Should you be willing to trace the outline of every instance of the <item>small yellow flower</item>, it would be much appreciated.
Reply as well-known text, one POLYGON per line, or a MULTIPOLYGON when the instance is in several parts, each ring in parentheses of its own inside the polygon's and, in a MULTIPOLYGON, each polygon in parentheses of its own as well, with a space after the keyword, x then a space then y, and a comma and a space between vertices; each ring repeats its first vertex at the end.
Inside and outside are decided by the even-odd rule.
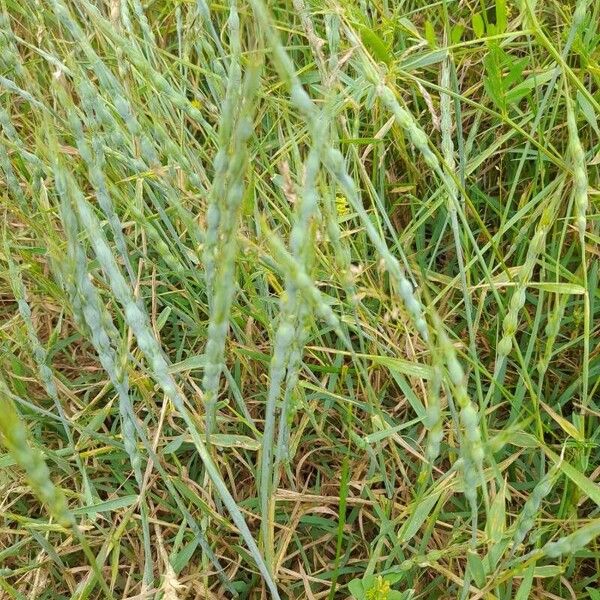
POLYGON ((366 600, 387 600, 390 590, 390 583, 379 576, 375 584, 367 591, 365 596, 366 600))
POLYGON ((336 208, 338 216, 342 217, 348 215, 350 211, 347 200, 343 195, 336 195, 336 208))

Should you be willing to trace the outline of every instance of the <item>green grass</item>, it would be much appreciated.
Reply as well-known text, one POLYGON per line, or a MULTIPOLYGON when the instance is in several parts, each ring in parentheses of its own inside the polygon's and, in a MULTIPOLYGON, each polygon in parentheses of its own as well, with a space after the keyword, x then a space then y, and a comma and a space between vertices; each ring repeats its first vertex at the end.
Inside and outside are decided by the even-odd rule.
POLYGON ((0 599, 244 598, 392 600, 411 598, 524 599, 528 598, 596 599, 600 564, 600 293, 599 278, 600 2, 408 1, 122 0, 0 0, 0 294, 0 599))

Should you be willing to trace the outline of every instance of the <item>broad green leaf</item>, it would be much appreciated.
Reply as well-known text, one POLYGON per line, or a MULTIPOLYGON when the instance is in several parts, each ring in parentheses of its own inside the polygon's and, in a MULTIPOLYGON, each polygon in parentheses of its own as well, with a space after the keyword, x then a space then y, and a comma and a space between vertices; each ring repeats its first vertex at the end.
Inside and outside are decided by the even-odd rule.
POLYGON ((259 450, 261 445, 259 441, 244 435, 224 434, 214 434, 210 436, 212 444, 219 447, 232 447, 256 451, 259 450))
POLYGON ((496 0, 496 28, 498 33, 504 33, 507 29, 507 15, 506 0, 496 0))
POLYGON ((397 573, 387 573, 383 575, 383 579, 393 585, 398 582, 405 578, 405 573, 401 572, 397 573))
MULTIPOLYGON (((260 442, 248 436, 232 434, 212 434, 210 437, 211 444, 218 447, 222 447, 239 448, 256 451, 260 449, 260 442)), ((175 438, 164 447, 163 452, 169 454, 176 452, 184 442, 188 444, 194 444, 191 436, 180 435, 175 438)))
POLYGON ((399 541, 403 543, 410 541, 419 530, 425 521, 429 516, 440 496, 439 492, 423 498, 416 506, 411 504, 409 516, 402 526, 398 534, 399 541))
POLYGON ((366 48, 371 54, 376 61, 383 62, 388 65, 391 64, 393 59, 387 46, 383 40, 370 28, 363 25, 359 25, 358 28, 362 42, 366 48))
POLYGON ((586 590, 589 594, 590 598, 590 600, 600 600, 600 590, 588 587, 586 590))
POLYGON ((355 579, 350 581, 347 586, 349 591, 356 600, 364 600, 364 595, 363 584, 361 579, 355 579))
POLYGON ((431 47, 437 47, 437 41, 435 32, 433 24, 430 20, 426 20, 425 25, 425 38, 428 42, 431 47))
POLYGON ((526 570, 522 579, 519 587, 515 596, 514 600, 528 600, 530 596, 529 596, 532 586, 535 568, 535 564, 531 564, 526 570))
POLYGON ((189 563, 198 545, 198 539, 194 537, 191 541, 184 546, 175 556, 170 559, 171 564, 176 574, 179 574, 189 563))
POLYGON ((485 25, 481 13, 475 13, 472 18, 472 24, 473 28, 476 38, 483 38, 485 31, 485 25))
POLYGON ((465 27, 460 23, 454 25, 451 29, 451 34, 450 36, 452 44, 456 44, 460 43, 465 27))
POLYGON ((467 562, 469 570, 477 586, 480 588, 484 586, 486 581, 486 575, 482 561, 478 554, 471 550, 467 550, 467 562))
POLYGON ((506 108, 505 89, 505 84, 502 73, 502 51, 494 44, 490 49, 489 53, 484 57, 483 62, 485 69, 485 75, 483 81, 485 90, 488 95, 500 110, 501 112, 505 112, 506 108))
POLYGON ((363 438, 366 444, 371 444, 376 443, 393 435, 404 429, 411 427, 422 421, 421 417, 407 421, 393 427, 388 427, 386 423, 378 416, 374 415, 371 419, 374 426, 378 427, 379 430, 367 435, 363 438))
MULTIPOLYGON (((513 104, 517 103, 533 90, 537 87, 539 87, 551 80, 554 75, 554 69, 551 69, 544 72, 529 76, 529 77, 513 87, 508 91, 506 96, 508 103, 513 104)), ((518 78, 522 75, 519 71, 518 78)))
POLYGON ((372 361, 375 364, 387 367, 389 369, 403 374, 404 375, 426 379, 430 379, 433 374, 432 368, 428 365, 399 358, 366 354, 357 354, 358 357, 362 357, 372 361))
POLYGON ((535 283, 536 282, 531 282, 526 285, 529 287, 540 289, 548 292, 561 294, 576 295, 583 295, 586 293, 586 289, 582 286, 576 284, 543 282, 535 283))
POLYGON ((205 363, 205 359, 204 355, 195 355, 177 363, 170 365, 169 370, 170 374, 175 374, 198 369, 203 368, 205 363))
POLYGON ((398 22, 400 26, 417 38, 421 38, 421 36, 418 29, 409 19, 405 17, 401 17, 398 22))
POLYGON ((162 450, 164 454, 171 454, 176 452, 181 446, 185 440, 185 436, 181 435, 176 437, 164 446, 163 450, 162 450))
POLYGON ((401 70, 408 72, 443 62, 447 55, 447 51, 445 50, 440 50, 428 51, 420 53, 415 53, 405 60, 400 62, 400 66, 401 70))
POLYGON ((510 543, 510 538, 505 537, 505 538, 492 545, 484 559, 484 566, 486 573, 492 573, 497 566, 500 560, 505 553, 510 543))
POLYGON ((500 541, 506 528, 505 493, 506 495, 506 483, 504 483, 501 489, 498 490, 492 501, 486 524, 486 532, 491 542, 496 543, 500 541))
POLYGON ((544 566, 540 566, 535 568, 534 573, 534 577, 537 578, 555 577, 562 574, 565 569, 558 565, 546 565, 544 566))
POLYGON ((540 400, 540 404, 544 409, 552 418, 568 435, 572 437, 576 440, 580 442, 584 442, 584 438, 579 430, 572 423, 552 409, 549 405, 540 400))
POLYGON ((592 127, 599 136, 600 134, 600 129, 598 125, 597 118, 596 114, 593 107, 587 98, 579 91, 577 91, 577 102, 585 119, 592 127))
POLYGON ((157 319, 156 326, 158 331, 161 331, 167 322, 172 311, 172 307, 168 306, 163 310, 162 310, 157 319))

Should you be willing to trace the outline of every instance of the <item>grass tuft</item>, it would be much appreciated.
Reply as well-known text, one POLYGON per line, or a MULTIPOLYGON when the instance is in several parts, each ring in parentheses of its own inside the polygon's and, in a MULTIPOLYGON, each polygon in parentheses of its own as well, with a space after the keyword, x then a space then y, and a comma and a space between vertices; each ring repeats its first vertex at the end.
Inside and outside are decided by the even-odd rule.
POLYGON ((0 0, 0 293, 0 481, 3 521, 0 531, 0 596, 13 599, 244 598, 391 600, 414 598, 571 598, 595 600, 600 560, 600 403, 599 201, 599 2, 390 2, 291 0, 172 1, 0 0))

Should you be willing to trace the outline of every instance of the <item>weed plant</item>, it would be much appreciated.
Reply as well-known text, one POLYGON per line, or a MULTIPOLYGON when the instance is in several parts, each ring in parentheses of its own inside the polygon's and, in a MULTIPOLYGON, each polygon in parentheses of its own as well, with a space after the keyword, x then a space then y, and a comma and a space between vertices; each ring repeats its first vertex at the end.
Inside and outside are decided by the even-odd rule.
POLYGON ((380 600, 458 598, 487 599, 568 598, 597 600, 600 565, 600 339, 599 232, 600 2, 363 0, 223 0, 0 0, 0 293, 0 597, 18 600, 243 598, 380 600))

